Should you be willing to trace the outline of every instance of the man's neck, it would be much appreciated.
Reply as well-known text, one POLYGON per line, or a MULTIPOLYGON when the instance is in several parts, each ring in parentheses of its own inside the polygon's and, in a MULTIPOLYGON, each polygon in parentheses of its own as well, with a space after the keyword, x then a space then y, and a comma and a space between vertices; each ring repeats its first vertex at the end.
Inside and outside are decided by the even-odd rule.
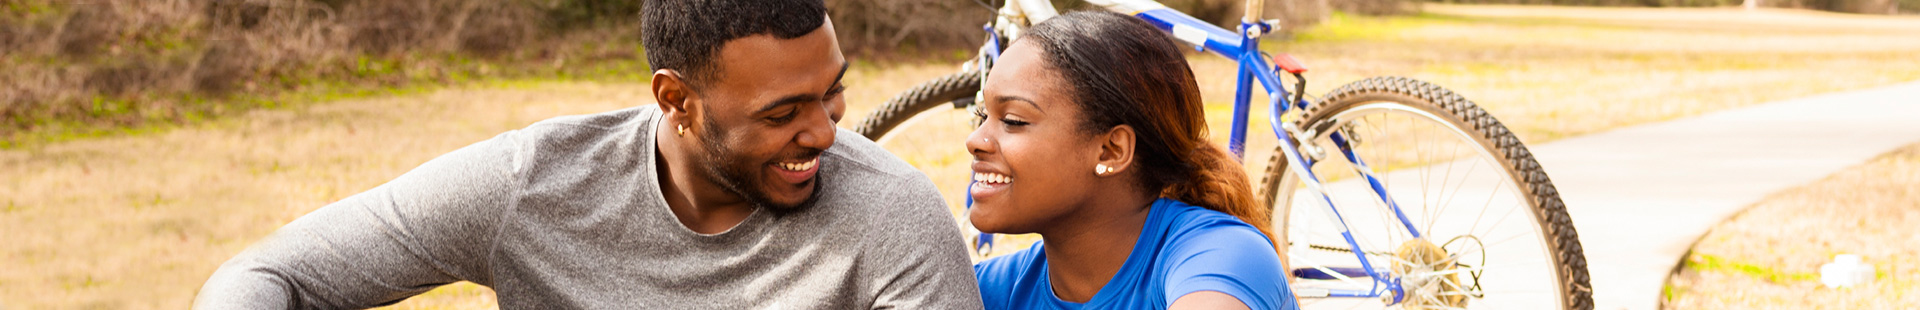
POLYGON ((707 171, 698 167, 706 163, 696 163, 696 156, 687 152, 688 144, 698 142, 676 134, 662 122, 655 127, 655 153, 657 176, 663 197, 677 220, 688 229, 700 234, 715 234, 727 231, 738 225, 754 212, 754 207, 741 197, 725 190, 701 174, 707 171))
POLYGON ((1039 232, 1046 243, 1043 249, 1047 257, 1049 281, 1056 297, 1067 301, 1084 303, 1092 299, 1118 272, 1124 265, 1138 240, 1150 213, 1151 198, 1102 196, 1110 199, 1096 199, 1091 207, 1081 208, 1092 212, 1073 216, 1082 220, 1070 225, 1058 226, 1052 230, 1039 232))

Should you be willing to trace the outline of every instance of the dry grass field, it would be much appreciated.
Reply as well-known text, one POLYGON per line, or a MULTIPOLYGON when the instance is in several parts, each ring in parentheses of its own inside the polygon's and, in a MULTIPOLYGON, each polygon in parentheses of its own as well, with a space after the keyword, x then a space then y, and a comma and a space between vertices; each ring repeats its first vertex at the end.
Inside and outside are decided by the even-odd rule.
POLYGON ((1716 226, 1696 244, 1684 267, 1668 281, 1667 307, 1671 309, 1900 309, 1920 305, 1920 267, 1912 263, 1920 260, 1920 237, 1913 224, 1920 221, 1920 144, 1915 144, 1837 173, 1821 181, 1779 193, 1716 226), (1860 287, 1828 289, 1820 283, 1820 267, 1838 254, 1859 254, 1876 269, 1876 280, 1860 287))
MULTIPOLYGON (((0 152, 0 274, 0 309, 147 309, 185 307, 200 284, 218 264, 281 225, 313 209, 374 186, 444 152, 551 116, 596 112, 650 103, 644 85, 507 81, 421 94, 317 104, 295 109, 263 110, 167 132, 77 141, 0 152)), ((1920 19, 1775 10, 1695 9, 1624 9, 1429 5, 1426 15, 1382 18, 1338 16, 1286 43, 1268 43, 1271 49, 1292 53, 1313 66, 1311 95, 1367 75, 1404 75, 1442 84, 1480 103, 1530 143, 1763 102, 1920 79, 1920 19)), ((957 64, 858 64, 849 75, 849 124, 888 97, 915 84, 953 71, 957 64)), ((957 139, 941 138, 965 134, 966 128, 941 128, 937 121, 916 131, 916 138, 888 141, 891 150, 930 173, 956 203, 965 161, 957 139)), ((398 309, 482 308, 493 305, 487 289, 462 283, 392 306, 398 309)), ((1232 63, 1198 54, 1193 59, 1218 124, 1225 124, 1232 63)), ((1255 133, 1251 150, 1271 149, 1273 139, 1255 133)), ((1265 128, 1265 111, 1255 110, 1255 127, 1265 128)), ((1259 165, 1266 152, 1254 151, 1247 162, 1259 165)), ((1225 125, 1215 126, 1216 137, 1224 140, 1225 125)))

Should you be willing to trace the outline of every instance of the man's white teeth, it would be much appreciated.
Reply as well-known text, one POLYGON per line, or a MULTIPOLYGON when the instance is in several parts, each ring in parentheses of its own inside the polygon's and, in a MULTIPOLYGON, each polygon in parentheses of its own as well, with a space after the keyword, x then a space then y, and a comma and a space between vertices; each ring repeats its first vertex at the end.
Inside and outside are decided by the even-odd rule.
POLYGON ((1003 184, 1010 183, 1011 179, 1010 177, 1002 174, 992 173, 975 173, 973 178, 977 181, 986 183, 1003 184))
POLYGON ((792 171, 805 171, 814 167, 818 162, 818 158, 816 158, 805 162, 797 163, 780 163, 778 164, 781 168, 792 171))

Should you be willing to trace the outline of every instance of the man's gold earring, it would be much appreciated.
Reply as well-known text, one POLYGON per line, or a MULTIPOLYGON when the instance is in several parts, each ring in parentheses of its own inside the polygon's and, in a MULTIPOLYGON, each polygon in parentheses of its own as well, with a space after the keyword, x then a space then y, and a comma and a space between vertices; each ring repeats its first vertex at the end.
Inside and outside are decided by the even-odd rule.
POLYGON ((686 127, 683 125, 676 125, 677 129, 677 135, 680 136, 684 136, 685 130, 686 132, 686 127))
POLYGON ((1109 167, 1103 164, 1096 164, 1096 170, 1095 168, 1096 175, 1104 175, 1113 170, 1109 168, 1109 167))

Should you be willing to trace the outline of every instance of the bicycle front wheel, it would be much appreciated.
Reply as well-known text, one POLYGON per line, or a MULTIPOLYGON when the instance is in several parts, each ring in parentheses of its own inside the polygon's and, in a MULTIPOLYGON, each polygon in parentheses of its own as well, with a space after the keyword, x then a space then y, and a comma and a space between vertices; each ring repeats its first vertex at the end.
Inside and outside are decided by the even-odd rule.
POLYGON ((1446 89, 1421 81, 1396 77, 1374 77, 1342 86, 1308 108, 1294 124, 1308 135, 1311 143, 1300 148, 1310 170, 1322 183, 1318 191, 1309 186, 1277 149, 1260 184, 1260 196, 1274 208, 1274 232, 1286 245, 1289 280, 1304 309, 1398 308, 1403 309, 1589 309, 1593 308, 1585 259, 1576 234, 1557 191, 1524 145, 1504 126, 1473 103, 1446 89), (1370 291, 1387 291, 1378 298, 1338 297, 1343 295, 1364 295, 1370 291), (1400 291, 1381 290, 1385 283, 1399 283, 1400 291))

